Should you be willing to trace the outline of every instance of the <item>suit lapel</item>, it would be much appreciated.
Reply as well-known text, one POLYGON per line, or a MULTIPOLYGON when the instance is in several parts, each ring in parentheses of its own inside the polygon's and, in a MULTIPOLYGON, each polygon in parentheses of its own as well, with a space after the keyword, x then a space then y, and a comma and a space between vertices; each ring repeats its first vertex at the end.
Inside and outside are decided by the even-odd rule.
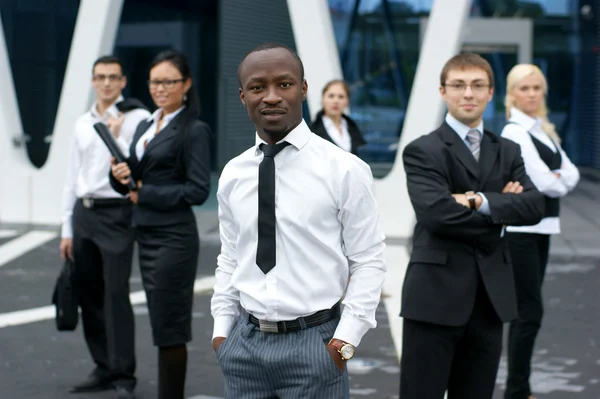
POLYGON ((131 143, 130 150, 130 157, 129 157, 131 165, 129 166, 133 169, 137 169, 139 164, 139 160, 137 156, 136 150, 136 146, 141 137, 145 133, 152 123, 152 121, 145 120, 139 123, 131 143))
POLYGON ((449 145, 451 151, 472 175, 478 180, 480 180, 480 166, 469 149, 456 132, 445 122, 444 122, 440 128, 441 136, 444 141, 449 145))
POLYGON ((175 133, 177 129, 177 124, 175 120, 173 120, 166 126, 149 142, 147 147, 144 153, 144 157, 149 153, 153 151, 156 147, 169 141, 173 138, 175 133))
MULTIPOLYGON (((165 126, 162 129, 148 144, 144 151, 144 155, 139 163, 139 167, 142 168, 148 160, 150 154, 165 143, 169 143, 174 137, 178 130, 180 126, 182 113, 180 113, 172 120, 165 126)), ((145 132, 149 126, 143 131, 145 132)))
POLYGON ((481 183, 485 183, 492 170, 495 166, 499 148, 498 139, 495 135, 489 132, 485 131, 482 140, 480 152, 480 158, 479 160, 481 177, 480 180, 481 183))

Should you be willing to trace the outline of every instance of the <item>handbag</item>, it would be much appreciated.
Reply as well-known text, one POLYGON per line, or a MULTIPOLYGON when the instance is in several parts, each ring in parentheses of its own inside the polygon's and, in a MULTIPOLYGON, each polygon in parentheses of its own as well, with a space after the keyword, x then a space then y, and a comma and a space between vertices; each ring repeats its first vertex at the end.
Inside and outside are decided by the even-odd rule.
POLYGON ((64 263, 61 271, 57 279, 53 295, 52 302, 55 306, 56 313, 55 318, 56 326, 58 331, 73 331, 77 327, 79 316, 77 291, 75 281, 75 269, 74 264, 70 259, 66 259, 64 263))

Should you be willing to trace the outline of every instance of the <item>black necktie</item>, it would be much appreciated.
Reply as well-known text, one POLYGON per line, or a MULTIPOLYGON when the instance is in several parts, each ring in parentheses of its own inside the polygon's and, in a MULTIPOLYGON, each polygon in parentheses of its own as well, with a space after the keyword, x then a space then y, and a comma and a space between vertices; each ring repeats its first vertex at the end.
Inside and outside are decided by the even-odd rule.
POLYGON ((265 275, 276 265, 276 249, 275 228, 276 224, 275 211, 275 168, 274 157, 284 148, 290 144, 287 142, 283 142, 276 145, 261 144, 259 148, 263 151, 264 157, 259 166, 258 193, 258 240, 256 262, 265 275))

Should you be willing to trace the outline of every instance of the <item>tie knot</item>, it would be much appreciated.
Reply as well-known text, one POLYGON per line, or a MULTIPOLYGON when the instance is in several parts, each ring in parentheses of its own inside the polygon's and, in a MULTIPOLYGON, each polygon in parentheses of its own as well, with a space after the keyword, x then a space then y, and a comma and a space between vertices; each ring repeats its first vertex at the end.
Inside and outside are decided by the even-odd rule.
POLYGON ((284 148, 290 144, 290 143, 286 142, 282 142, 280 143, 275 145, 263 143, 259 146, 265 157, 269 157, 273 158, 274 157, 284 148))
POLYGON ((467 135, 467 139, 471 144, 478 143, 481 141, 481 136, 480 132, 476 129, 472 129, 468 131, 467 135))

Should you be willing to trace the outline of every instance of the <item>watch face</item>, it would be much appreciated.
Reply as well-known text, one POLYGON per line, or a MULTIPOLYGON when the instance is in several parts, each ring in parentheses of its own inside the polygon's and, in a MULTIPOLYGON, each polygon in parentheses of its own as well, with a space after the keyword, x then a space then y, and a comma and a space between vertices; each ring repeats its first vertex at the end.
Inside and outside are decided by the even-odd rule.
POLYGON ((350 345, 344 345, 341 349, 340 354, 341 352, 342 357, 347 360, 351 359, 354 355, 355 351, 354 347, 350 345))

